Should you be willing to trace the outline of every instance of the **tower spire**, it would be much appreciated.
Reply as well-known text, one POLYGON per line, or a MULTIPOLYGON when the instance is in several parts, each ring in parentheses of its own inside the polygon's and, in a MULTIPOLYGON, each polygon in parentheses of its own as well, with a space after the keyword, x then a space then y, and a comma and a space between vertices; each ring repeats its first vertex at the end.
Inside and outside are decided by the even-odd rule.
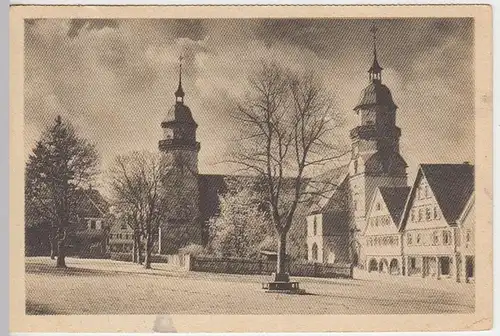
POLYGON ((373 41, 373 60, 372 65, 369 70, 369 79, 374 82, 376 81, 380 82, 381 80, 381 72, 383 69, 379 64, 377 59, 376 38, 376 34, 378 29, 373 21, 370 31, 372 33, 373 41))
POLYGON ((179 59, 179 80, 178 87, 175 93, 176 101, 178 103, 183 103, 184 96, 185 94, 182 87, 182 64, 183 56, 180 56, 179 59))

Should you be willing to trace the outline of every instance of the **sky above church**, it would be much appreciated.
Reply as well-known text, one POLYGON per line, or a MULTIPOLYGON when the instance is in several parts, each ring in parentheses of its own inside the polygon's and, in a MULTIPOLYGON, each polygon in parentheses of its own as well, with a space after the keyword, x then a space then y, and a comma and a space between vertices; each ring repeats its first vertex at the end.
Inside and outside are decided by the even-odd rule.
MULTIPOLYGON (((369 84, 367 71, 372 61, 371 20, 349 19, 282 20, 160 20, 132 19, 126 20, 51 20, 27 20, 25 26, 25 155, 26 159, 42 131, 58 115, 72 122, 80 134, 96 144, 101 157, 101 170, 106 171, 116 155, 135 150, 157 151, 162 134, 160 124, 175 101, 174 92, 177 88, 179 56, 183 55, 183 87, 186 94, 185 102, 191 109, 198 126, 197 137, 201 144, 199 167, 201 173, 230 173, 234 168, 220 162, 238 137, 236 123, 230 115, 235 106, 246 94, 248 77, 262 59, 278 62, 292 69, 311 71, 317 74, 334 97, 336 108, 345 118, 344 128, 338 132, 341 139, 348 143, 348 130, 356 124, 354 108, 364 87, 369 84)), ((409 166, 410 177, 414 175, 419 163, 449 163, 474 162, 474 104, 473 21, 469 19, 376 19, 378 60, 384 69, 382 80, 390 89, 398 107, 397 124, 402 129, 401 152, 409 166)))

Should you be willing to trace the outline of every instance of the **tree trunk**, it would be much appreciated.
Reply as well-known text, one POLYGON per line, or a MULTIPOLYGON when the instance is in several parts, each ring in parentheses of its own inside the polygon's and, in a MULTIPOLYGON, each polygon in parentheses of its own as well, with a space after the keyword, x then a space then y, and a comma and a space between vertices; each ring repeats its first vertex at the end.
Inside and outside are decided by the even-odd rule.
POLYGON ((277 270, 276 272, 277 276, 286 273, 286 249, 287 231, 284 230, 278 234, 279 236, 278 246, 277 265, 277 270))
POLYGON ((58 240, 57 244, 58 250, 56 265, 56 267, 61 268, 66 268, 65 259, 65 245, 64 247, 65 241, 63 240, 58 240))
POLYGON ((138 233, 134 232, 133 237, 132 258, 132 262, 134 263, 137 263, 138 261, 138 256, 137 258, 138 253, 138 249, 137 234, 138 233))
POLYGON ((142 265, 142 246, 140 236, 138 238, 137 255, 137 263, 141 265, 142 265))
POLYGON ((145 254, 145 260, 144 265, 145 269, 150 269, 151 267, 151 249, 152 251, 151 244, 151 235, 152 235, 151 233, 147 233, 146 237, 145 254))
POLYGON ((51 237, 50 239, 49 237, 50 251, 50 257, 53 261, 54 260, 57 254, 56 252, 57 244, 56 240, 51 237))

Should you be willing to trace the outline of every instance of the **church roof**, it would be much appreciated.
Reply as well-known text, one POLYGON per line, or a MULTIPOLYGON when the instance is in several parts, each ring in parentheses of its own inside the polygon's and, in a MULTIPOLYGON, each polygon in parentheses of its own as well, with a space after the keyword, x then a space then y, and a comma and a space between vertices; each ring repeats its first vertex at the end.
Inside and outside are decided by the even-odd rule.
POLYGON ((370 107, 374 105, 379 105, 386 106, 390 108, 397 108, 393 100, 392 95, 388 87, 383 84, 380 81, 376 80, 370 83, 362 92, 358 103, 354 109, 355 110, 366 108, 370 107))
POLYGON ((312 204, 310 209, 310 213, 317 213, 330 211, 337 207, 337 198, 333 197, 338 190, 340 186, 344 181, 348 174, 349 165, 345 165, 329 170, 324 173, 317 176, 311 180, 306 188, 306 192, 318 195, 313 196, 312 204))
POLYGON ((402 229, 403 229, 407 220, 409 210, 422 177, 425 177, 434 195, 444 217, 449 225, 455 225, 471 196, 474 191, 474 166, 466 163, 464 164, 421 164, 410 195, 405 206, 402 229))
POLYGON ((396 226, 399 226, 400 222, 403 212, 406 201, 411 188, 409 187, 379 187, 379 190, 389 212, 396 226))
POLYGON ((190 108, 186 105, 178 101, 175 105, 170 108, 164 121, 164 123, 172 123, 174 122, 191 124, 197 125, 193 118, 192 115, 190 108))

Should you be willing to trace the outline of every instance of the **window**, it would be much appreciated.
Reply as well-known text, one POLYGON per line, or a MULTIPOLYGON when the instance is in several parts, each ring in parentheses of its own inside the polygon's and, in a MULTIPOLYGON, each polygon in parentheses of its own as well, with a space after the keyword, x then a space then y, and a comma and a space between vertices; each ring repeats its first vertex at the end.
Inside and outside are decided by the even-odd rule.
POLYGON ((354 200, 354 208, 357 212, 358 208, 358 205, 357 200, 354 200))
POLYGON ((439 236, 437 231, 434 231, 433 234, 433 245, 438 245, 439 243, 439 236))
POLYGON ((434 206, 433 213, 433 217, 434 219, 438 219, 439 215, 438 216, 438 211, 437 206, 434 206))
POLYGON ((415 269, 416 267, 416 260, 413 256, 411 259, 410 257, 410 268, 415 269))
POLYGON ((412 235, 411 233, 407 233, 407 243, 408 245, 412 245, 412 235))
POLYGON ((317 260, 318 258, 318 247, 316 243, 313 243, 312 250, 312 260, 317 260))
POLYGON ((419 222, 423 220, 423 211, 424 210, 420 209, 418 211, 418 220, 419 222))
POLYGON ((466 235, 466 241, 468 244, 471 240, 471 231, 469 230, 467 230, 466 235))
POLYGON ((313 235, 316 236, 317 234, 317 222, 316 215, 313 220, 313 235))
POLYGON ((125 239, 129 240, 127 239, 129 239, 129 235, 127 234, 125 234, 125 239))
POLYGON ((421 242, 421 235, 422 234, 418 233, 416 239, 416 244, 420 244, 421 242))
POLYGON ((443 237, 443 244, 446 245, 450 245, 451 243, 451 232, 446 230, 445 229, 442 233, 443 237))
POLYGON ((90 228, 92 229, 96 229, 96 221, 94 220, 90 220, 90 228))
POLYGON ((376 205, 376 209, 378 212, 381 208, 381 207, 380 203, 377 203, 376 205))
POLYGON ((411 221, 414 222, 415 220, 415 210, 412 209, 411 212, 411 221))
POLYGON ((424 192, 425 198, 428 198, 429 196, 428 190, 428 186, 425 186, 424 188, 424 192))
POLYGON ((426 214, 426 220, 429 221, 431 220, 431 212, 430 208, 426 208, 425 210, 426 214))
POLYGON ((357 160, 354 160, 354 173, 357 174, 358 168, 358 164, 357 160))

